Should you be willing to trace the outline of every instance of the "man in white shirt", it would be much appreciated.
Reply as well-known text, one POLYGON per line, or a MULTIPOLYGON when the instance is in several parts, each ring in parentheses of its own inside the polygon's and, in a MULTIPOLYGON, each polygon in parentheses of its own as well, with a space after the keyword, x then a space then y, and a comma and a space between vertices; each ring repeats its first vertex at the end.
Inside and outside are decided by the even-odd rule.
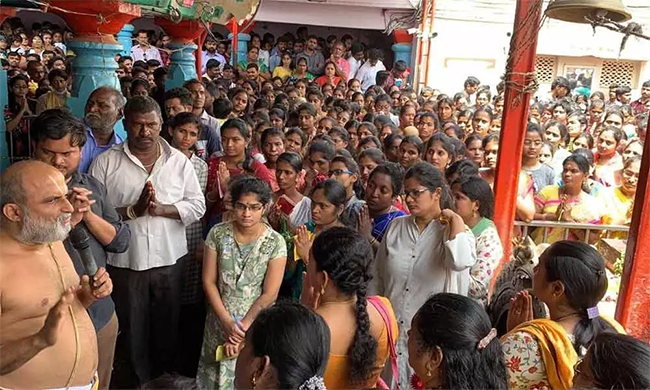
POLYGON ((369 59, 361 66, 357 72, 356 77, 360 82, 362 91, 364 92, 371 86, 376 84, 376 76, 378 72, 386 70, 385 66, 380 59, 382 53, 377 49, 370 49, 368 53, 369 59))
POLYGON ((349 70, 348 81, 357 78, 356 76, 357 72, 363 63, 364 55, 364 46, 359 43, 353 43, 350 50, 351 55, 347 60, 349 64, 349 70))
POLYGON ((205 202, 197 176, 189 159, 169 145, 160 135, 162 120, 160 108, 153 98, 146 96, 136 96, 129 100, 124 109, 124 126, 128 136, 127 140, 98 156, 91 166, 90 173, 106 187, 108 199, 127 222, 132 232, 129 249, 123 254, 110 253, 107 261, 115 282, 113 294, 121 329, 116 352, 117 359, 125 362, 125 372, 135 372, 131 387, 137 387, 173 369, 175 343, 179 318, 182 268, 178 260, 187 254, 185 227, 200 219, 205 212, 205 202))
POLYGON ((149 42, 148 34, 146 30, 139 30, 137 33, 137 37, 138 45, 133 46, 131 50, 131 56, 134 62, 141 60, 145 62, 153 59, 158 60, 161 65, 163 62, 158 49, 150 45, 149 42))

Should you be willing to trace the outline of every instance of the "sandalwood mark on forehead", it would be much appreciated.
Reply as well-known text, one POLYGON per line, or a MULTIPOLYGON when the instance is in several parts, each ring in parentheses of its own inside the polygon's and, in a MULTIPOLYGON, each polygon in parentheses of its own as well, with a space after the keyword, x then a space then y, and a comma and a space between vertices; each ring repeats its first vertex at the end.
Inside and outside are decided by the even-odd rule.
POLYGON ((64 181, 58 180, 61 178, 59 177, 53 177, 52 175, 48 175, 47 178, 62 194, 67 194, 68 192, 68 188, 64 181))

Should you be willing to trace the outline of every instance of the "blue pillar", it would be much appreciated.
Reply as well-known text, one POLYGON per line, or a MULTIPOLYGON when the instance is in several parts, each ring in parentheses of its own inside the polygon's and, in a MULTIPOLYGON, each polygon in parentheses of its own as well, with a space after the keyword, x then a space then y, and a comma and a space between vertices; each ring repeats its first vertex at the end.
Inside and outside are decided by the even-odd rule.
MULTIPOLYGON (((0 120, 0 172, 4 172, 5 169, 10 165, 9 154, 9 149, 6 140, 6 123, 4 120, 0 120)), ((7 106, 8 102, 8 93, 7 72, 1 69, 0 70, 0 105, 3 109, 7 106)))
MULTIPOLYGON (((73 89, 71 96, 67 101, 67 105, 75 116, 83 119, 85 106, 89 96, 97 88, 103 86, 109 86, 120 90, 120 84, 117 76, 115 72, 119 66, 113 57, 122 50, 122 45, 113 43, 106 43, 82 41, 73 41, 68 43, 68 47, 74 52, 76 56, 73 63, 74 75, 73 89)), ((119 120, 115 127, 115 131, 124 138, 126 137, 122 124, 119 120)))
POLYGON ((398 44, 393 44, 391 48, 394 53, 394 62, 401 60, 407 63, 410 68, 411 64, 412 45, 409 43, 396 43, 398 44))
POLYGON ((165 85, 166 90, 173 88, 182 86, 185 81, 192 79, 197 78, 195 63, 194 51, 198 49, 197 45, 177 42, 174 42, 169 45, 172 52, 170 58, 171 62, 169 67, 168 80, 165 85))
MULTIPOLYGON (((241 33, 237 35, 238 42, 237 57, 237 62, 242 61, 247 59, 248 43, 251 39, 251 37, 249 34, 241 33)), ((233 40, 233 34, 229 34, 227 39, 233 40)), ((234 67, 236 67, 236 64, 230 64, 234 67)))
POLYGON ((122 44, 123 48, 120 54, 123 56, 131 56, 131 51, 133 40, 133 36, 134 26, 130 24, 125 24, 122 29, 118 32, 117 36, 117 40, 122 44))

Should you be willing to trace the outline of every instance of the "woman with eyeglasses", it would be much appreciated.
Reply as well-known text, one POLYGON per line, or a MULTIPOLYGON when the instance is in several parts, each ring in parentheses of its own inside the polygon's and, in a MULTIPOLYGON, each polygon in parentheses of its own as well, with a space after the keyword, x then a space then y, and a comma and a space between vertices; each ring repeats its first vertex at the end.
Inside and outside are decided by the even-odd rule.
MULTIPOLYGON (((449 292, 467 296, 469 292, 471 267, 476 263, 476 246, 474 236, 460 216, 451 210, 453 203, 451 192, 441 172, 429 163, 422 162, 414 165, 406 174, 404 184, 404 192, 407 205, 412 215, 397 218, 393 220, 385 233, 374 262, 371 267, 372 278, 369 288, 369 293, 388 297, 392 304, 400 321, 397 349, 401 351, 407 351, 407 334, 410 328, 412 319, 416 312, 431 295, 442 292, 449 292)), ((408 388, 408 379, 411 373, 406 354, 398 355, 398 362, 401 388, 408 388)))
POLYGON ((333 158, 330 164, 330 179, 334 179, 343 185, 346 191, 346 197, 345 208, 343 216, 343 222, 350 227, 356 228, 359 214, 365 202, 358 197, 362 195, 363 190, 361 182, 361 177, 358 165, 353 159, 345 156, 340 155, 333 158))
MULTIPOLYGON (((622 181, 620 187, 611 187, 605 188, 598 193, 597 198, 603 201, 604 205, 605 214, 602 219, 603 224, 610 225, 629 225, 631 221, 635 197, 639 179, 641 161, 641 157, 636 156, 629 159, 625 162, 622 174, 622 181)), ((627 239, 627 232, 612 232, 609 238, 616 238, 627 239)))
POLYGON ((282 280, 287 256, 285 242, 280 235, 264 222, 264 215, 271 201, 272 192, 269 186, 262 180, 246 176, 238 178, 231 184, 230 193, 234 211, 234 221, 219 223, 211 229, 205 242, 203 265, 203 283, 209 305, 205 326, 203 343, 197 376, 197 383, 200 389, 232 389, 235 376, 236 357, 242 349, 247 330, 261 311, 275 303, 282 280), (216 358, 217 348, 221 349, 224 358, 218 362, 216 358))
POLYGON ((597 336, 591 344, 584 358, 575 365, 573 383, 575 389, 605 389, 614 390, 637 389, 650 389, 650 345, 643 341, 627 335, 610 333, 602 333, 597 336))
MULTIPOLYGON (((528 291, 519 292, 511 302, 507 322, 508 333, 502 337, 501 342, 505 357, 509 388, 513 390, 522 389, 543 388, 567 390, 572 388, 574 377, 574 366, 599 334, 607 332, 623 332, 622 328, 616 321, 599 316, 598 304, 606 293, 608 284, 604 259, 594 248, 582 242, 570 241, 560 241, 553 244, 543 252, 539 259, 539 264, 535 266, 531 293, 548 307, 549 318, 533 319, 532 297, 528 291)), ((617 364, 613 359, 610 364, 617 364)))

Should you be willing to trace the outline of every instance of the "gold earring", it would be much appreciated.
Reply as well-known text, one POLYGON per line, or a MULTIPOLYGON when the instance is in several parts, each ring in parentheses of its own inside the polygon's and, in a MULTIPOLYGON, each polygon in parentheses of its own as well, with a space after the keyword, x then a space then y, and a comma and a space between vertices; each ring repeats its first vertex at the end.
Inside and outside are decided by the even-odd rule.
POLYGON ((427 377, 431 377, 432 375, 432 374, 431 370, 427 369, 427 377))
POLYGON ((325 291, 325 287, 326 286, 322 285, 320 290, 320 294, 323 295, 324 295, 325 291))
POLYGON ((251 380, 251 384, 253 389, 257 388, 256 387, 256 379, 254 375, 251 380))

